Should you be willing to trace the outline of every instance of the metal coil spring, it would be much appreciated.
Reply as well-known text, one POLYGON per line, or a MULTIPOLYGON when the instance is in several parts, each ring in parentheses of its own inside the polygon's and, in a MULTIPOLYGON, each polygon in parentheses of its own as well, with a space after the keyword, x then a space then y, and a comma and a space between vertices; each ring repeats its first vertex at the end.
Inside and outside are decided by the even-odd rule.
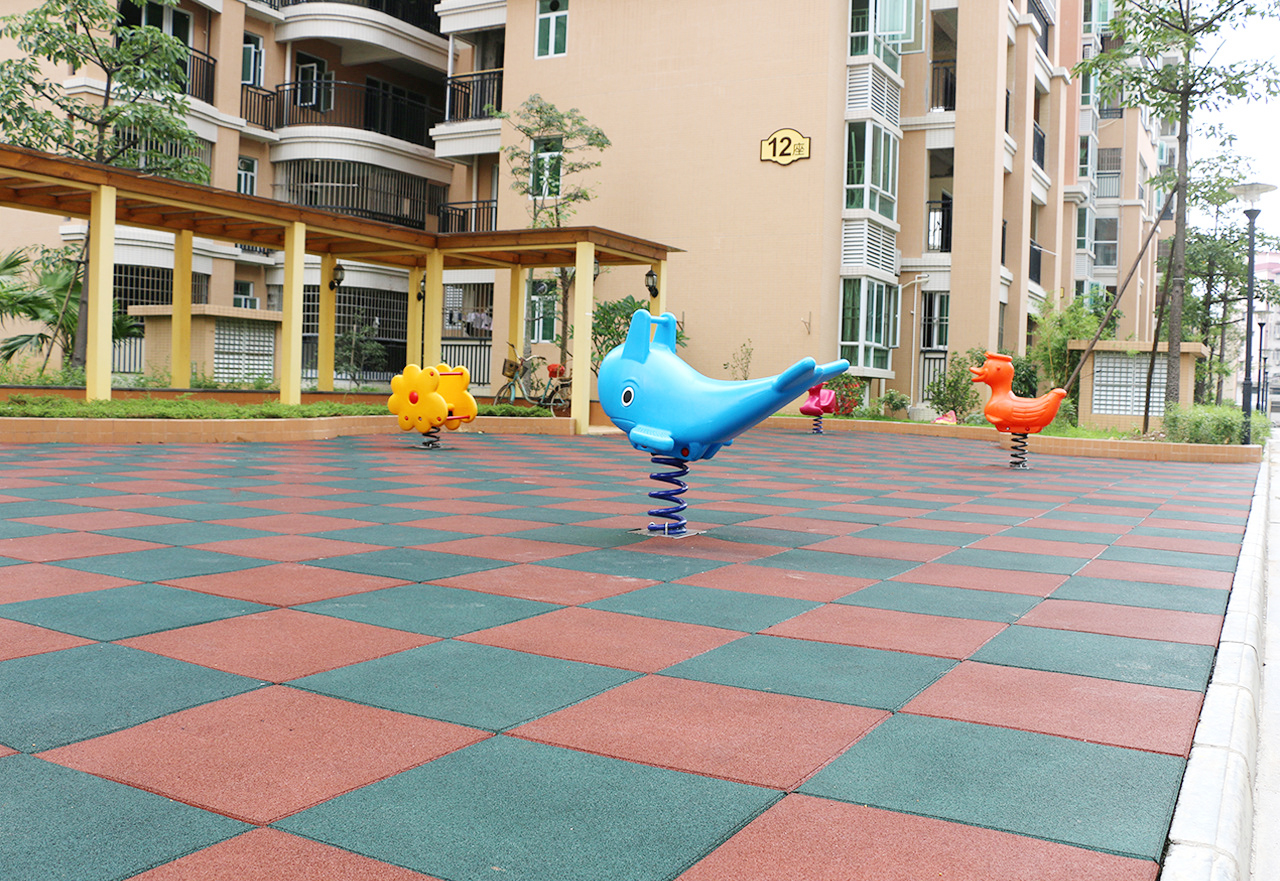
POLYGON ((648 494, 653 499, 676 504, 666 508, 656 508, 649 511, 649 516, 664 518, 674 522, 664 523, 648 523, 648 532, 674 536, 685 535, 687 520, 680 514, 687 508, 687 504, 678 498, 688 487, 680 478, 688 474, 688 461, 672 457, 653 455, 650 461, 655 465, 673 467, 675 471, 654 472, 649 475, 651 479, 672 485, 671 489, 661 489, 652 491, 648 494))
POLYGON ((1013 433, 1011 461, 1009 467, 1012 469, 1027 470, 1029 467, 1026 461, 1028 444, 1028 435, 1025 433, 1013 433))
POLYGON ((823 418, 822 414, 819 414, 814 417, 812 427, 812 434, 817 434, 819 435, 824 433, 823 428, 823 418))
POLYGON ((440 443, 440 426, 437 425, 432 427, 429 431, 423 433, 423 442, 422 447, 426 449, 435 449, 439 447, 440 443))

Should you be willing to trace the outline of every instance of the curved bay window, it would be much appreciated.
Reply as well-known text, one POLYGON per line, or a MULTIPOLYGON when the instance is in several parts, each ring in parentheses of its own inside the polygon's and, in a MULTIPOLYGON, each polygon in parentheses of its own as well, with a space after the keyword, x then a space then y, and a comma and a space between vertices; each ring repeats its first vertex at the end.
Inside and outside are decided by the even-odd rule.
POLYGON ((898 140, 893 134, 877 124, 867 121, 854 121, 847 125, 846 186, 845 209, 868 208, 891 220, 895 219, 898 160, 898 140))
POLYGON ((885 370, 890 369, 890 350, 899 346, 899 286, 867 278, 845 278, 842 284, 842 298, 840 356, 849 360, 851 366, 885 370))

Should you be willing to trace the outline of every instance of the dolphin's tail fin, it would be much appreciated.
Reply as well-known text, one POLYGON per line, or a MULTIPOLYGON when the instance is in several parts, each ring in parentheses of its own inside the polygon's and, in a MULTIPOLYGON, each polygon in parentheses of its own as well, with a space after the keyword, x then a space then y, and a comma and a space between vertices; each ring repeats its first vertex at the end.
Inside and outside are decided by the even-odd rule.
POLYGON ((816 384, 827 380, 844 372, 849 366, 849 362, 843 359, 823 365, 818 366, 813 358, 803 358, 774 379, 773 387, 778 393, 794 397, 816 384))

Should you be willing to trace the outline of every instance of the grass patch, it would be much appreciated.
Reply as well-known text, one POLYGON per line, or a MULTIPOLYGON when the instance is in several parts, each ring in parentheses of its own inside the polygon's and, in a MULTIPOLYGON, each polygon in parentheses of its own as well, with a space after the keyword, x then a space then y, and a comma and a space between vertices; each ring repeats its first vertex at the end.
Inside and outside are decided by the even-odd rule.
MULTIPOLYGON (((245 404, 198 399, 185 395, 175 399, 143 398, 97 401, 76 400, 53 395, 11 393, 7 402, 0 402, 0 417, 99 419, 107 418, 192 419, 202 420, 312 418, 369 415, 390 415, 385 404, 329 402, 287 405, 276 402, 245 404)), ((508 405, 489 406, 481 404, 478 415, 507 416, 551 416, 551 412, 545 408, 533 408, 508 405)))

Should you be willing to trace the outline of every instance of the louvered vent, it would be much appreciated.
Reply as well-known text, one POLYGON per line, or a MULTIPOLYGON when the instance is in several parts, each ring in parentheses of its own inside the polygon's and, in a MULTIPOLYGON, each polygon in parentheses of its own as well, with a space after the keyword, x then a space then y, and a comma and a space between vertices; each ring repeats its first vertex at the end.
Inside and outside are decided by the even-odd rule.
POLYGON ((847 220, 843 222, 842 237, 842 265, 850 266, 863 265, 892 273, 896 271, 896 234, 884 226, 867 220, 847 220))
POLYGON ((871 110, 879 114, 894 126, 900 125, 900 89, 882 71, 866 63, 848 69, 847 96, 846 108, 851 111, 862 110, 871 110))

